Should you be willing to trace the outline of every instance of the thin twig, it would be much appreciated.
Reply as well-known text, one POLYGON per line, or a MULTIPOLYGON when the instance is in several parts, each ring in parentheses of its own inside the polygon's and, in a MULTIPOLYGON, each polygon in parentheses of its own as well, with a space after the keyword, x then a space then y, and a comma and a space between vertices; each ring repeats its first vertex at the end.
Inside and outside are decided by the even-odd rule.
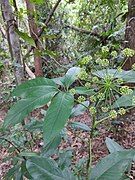
MULTIPOLYGON (((35 41, 38 41, 38 38, 41 37, 42 34, 45 28, 46 27, 47 27, 54 13, 61 1, 62 0, 58 0, 50 12, 47 19, 44 21, 44 25, 45 24, 42 28, 42 29, 39 30, 38 35, 35 41)), ((32 51, 34 49, 33 45, 28 51, 24 57, 23 58, 23 62, 25 60, 32 51)))

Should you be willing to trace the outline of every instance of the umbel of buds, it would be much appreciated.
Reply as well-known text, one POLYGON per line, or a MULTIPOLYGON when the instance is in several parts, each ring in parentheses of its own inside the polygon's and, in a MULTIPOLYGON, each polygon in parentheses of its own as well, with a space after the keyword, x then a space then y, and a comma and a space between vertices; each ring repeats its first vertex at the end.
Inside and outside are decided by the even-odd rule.
POLYGON ((70 93, 74 95, 76 94, 76 90, 73 88, 69 90, 70 93))
POLYGON ((128 58, 131 57, 133 57, 135 55, 135 51, 134 50, 129 48, 125 48, 122 52, 123 55, 128 58))
POLYGON ((96 114, 97 111, 95 107, 93 106, 89 108, 89 110, 92 115, 96 114))
POLYGON ((92 60, 92 56, 86 56, 78 63, 81 65, 86 65, 92 60))
POLYGON ((134 91, 127 86, 122 86, 120 89, 121 94, 124 95, 128 95, 134 93, 132 92, 134 91))
POLYGON ((78 98, 78 102, 81 103, 85 101, 87 99, 83 96, 79 96, 78 98))
POLYGON ((109 113, 109 117, 113 119, 117 118, 117 112, 115 110, 111 110, 109 113))
POLYGON ((126 111, 124 108, 120 108, 118 112, 118 114, 123 115, 127 112, 126 111))
POLYGON ((84 69, 82 70, 81 71, 78 76, 80 80, 87 80, 88 78, 88 74, 84 69))

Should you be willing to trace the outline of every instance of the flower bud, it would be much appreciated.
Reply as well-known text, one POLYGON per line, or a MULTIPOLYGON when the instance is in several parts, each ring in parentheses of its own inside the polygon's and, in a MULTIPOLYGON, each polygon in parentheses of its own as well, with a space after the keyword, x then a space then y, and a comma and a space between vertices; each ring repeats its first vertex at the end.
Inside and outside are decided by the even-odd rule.
POLYGON ((120 115, 124 115, 126 112, 127 111, 123 108, 120 108, 118 112, 120 115))
POLYGON ((115 110, 111 110, 109 114, 110 118, 114 119, 117 118, 117 112, 115 110))
POLYGON ((87 99, 83 96, 79 96, 78 98, 78 102, 81 103, 85 101, 87 99))

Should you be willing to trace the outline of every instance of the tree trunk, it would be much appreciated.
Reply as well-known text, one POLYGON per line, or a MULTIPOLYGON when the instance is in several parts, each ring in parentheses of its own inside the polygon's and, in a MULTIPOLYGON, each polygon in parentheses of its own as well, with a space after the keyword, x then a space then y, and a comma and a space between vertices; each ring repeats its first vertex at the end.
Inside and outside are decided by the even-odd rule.
POLYGON ((28 20, 30 32, 31 37, 34 39, 36 46, 37 47, 33 49, 34 56, 35 70, 35 75, 38 76, 43 76, 42 65, 42 59, 40 55, 38 55, 37 51, 41 51, 41 47, 38 36, 38 29, 34 19, 34 15, 33 15, 35 10, 34 9, 34 4, 31 3, 30 0, 25 0, 26 2, 28 16, 28 20))
POLYGON ((21 83, 24 79, 24 69, 22 61, 22 56, 20 42, 19 38, 15 30, 17 27, 16 22, 14 17, 12 8, 9 2, 9 0, 1 0, 1 6, 3 18, 5 22, 6 25, 7 37, 8 42, 11 55, 13 63, 14 69, 14 73, 16 81, 17 84, 21 84, 21 83))
MULTIPOLYGON (((130 48, 134 50, 135 50, 135 0, 129 0, 128 3, 128 15, 127 20, 125 33, 126 47, 130 48)), ((135 56, 131 57, 133 58, 128 58, 123 67, 123 69, 128 70, 132 68, 132 66, 135 62, 135 56)))

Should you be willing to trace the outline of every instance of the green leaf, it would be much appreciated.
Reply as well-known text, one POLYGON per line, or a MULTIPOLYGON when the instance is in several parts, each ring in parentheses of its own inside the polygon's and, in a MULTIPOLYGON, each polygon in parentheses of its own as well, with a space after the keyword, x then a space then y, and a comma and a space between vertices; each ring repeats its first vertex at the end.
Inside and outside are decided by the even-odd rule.
POLYGON ((57 87, 53 80, 41 77, 38 77, 38 78, 31 80, 28 81, 20 85, 13 91, 12 95, 14 96, 29 97, 29 98, 32 97, 36 97, 50 93, 52 91, 58 90, 57 89, 57 87))
POLYGON ((118 72, 118 70, 116 69, 102 69, 104 70, 99 70, 95 72, 93 72, 93 75, 95 75, 99 77, 100 78, 105 78, 106 75, 111 75, 115 77, 116 77, 116 76, 118 72))
POLYGON ((78 104, 77 106, 73 108, 71 113, 70 118, 72 118, 79 115, 83 114, 87 109, 86 107, 90 106, 89 105, 89 101, 86 101, 81 104, 78 104), (86 106, 81 105, 83 104, 86 106))
POLYGON ((44 50, 43 53, 45 55, 51 56, 50 57, 55 59, 59 57, 58 56, 56 52, 49 50, 44 50))
MULTIPOLYGON (((9 111, 4 121, 3 127, 5 128, 9 126, 10 125, 14 125, 18 123, 21 123, 24 118, 34 109, 38 108, 48 103, 57 92, 55 89, 54 91, 50 91, 50 92, 46 94, 45 92, 43 96, 43 93, 37 95, 39 96, 37 97, 25 99, 22 99, 15 104, 9 111)), ((38 92, 40 93, 40 91, 38 92)))
POLYGON ((26 33, 22 32, 17 29, 16 28, 16 33, 25 41, 32 46, 36 47, 35 42, 32 37, 28 36, 28 33, 26 33))
POLYGON ((121 151, 125 149, 113 140, 107 137, 105 141, 105 142, 110 153, 116 152, 117 151, 121 151))
POLYGON ((121 78, 125 81, 129 83, 135 83, 135 71, 131 70, 127 71, 122 70, 120 73, 117 69, 106 69, 108 70, 104 69, 102 70, 100 70, 93 73, 95 75, 101 78, 105 78, 106 75, 111 75, 115 78, 121 78))
POLYGON ((30 157, 38 156, 38 154, 34 152, 23 152, 19 153, 19 156, 23 156, 30 157))
POLYGON ((78 79, 78 76, 80 72, 81 68, 77 67, 73 67, 69 69, 66 74, 62 77, 54 78, 53 80, 56 84, 67 87, 68 89, 69 87, 74 81, 78 79))
POLYGON ((68 180, 77 180, 77 178, 75 178, 75 177, 69 168, 65 168, 63 171, 64 177, 65 175, 65 180, 67 179, 68 180))
POLYGON ((60 168, 61 169, 63 170, 66 169, 66 168, 71 166, 72 159, 73 155, 73 151, 71 150, 66 150, 61 152, 60 150, 59 154, 59 158, 58 165, 60 168))
POLYGON ((40 4, 39 5, 44 3, 44 0, 31 0, 29 1, 36 4, 40 4))
POLYGON ((54 78, 53 81, 57 84, 61 86, 64 86, 63 81, 64 83, 64 76, 62 77, 54 78))
POLYGON ((30 174, 33 178, 35 180, 65 180, 64 176, 62 172, 57 166, 55 162, 51 159, 43 157, 33 157, 28 160, 27 159, 26 166, 30 174))
MULTIPOLYGON (((26 161, 23 161, 21 165, 21 169, 23 176, 24 176, 28 179, 31 180, 29 179, 33 179, 32 178, 28 171, 26 167, 26 161)), ((24 178, 23 177, 23 179, 24 179, 24 178)))
POLYGON ((69 124, 72 128, 76 129, 80 129, 84 131, 88 131, 89 133, 90 129, 86 124, 79 122, 70 122, 69 124))
POLYGON ((133 96, 134 93, 130 95, 124 95, 120 97, 114 102, 113 107, 114 108, 126 107, 130 107, 133 106, 132 100, 133 96))
POLYGON ((55 153, 55 151, 59 145, 61 141, 61 136, 59 133, 57 136, 53 138, 50 142, 46 144, 42 151, 42 154, 47 157, 50 156, 55 153))
POLYGON ((78 76, 81 70, 81 68, 77 67, 74 67, 70 68, 67 72, 64 77, 64 80, 62 80, 63 83, 68 89, 69 87, 74 81, 78 79, 78 76))
POLYGON ((95 89, 88 89, 85 87, 75 87, 76 94, 89 95, 93 95, 95 93, 94 90, 95 89))
POLYGON ((16 164, 18 165, 16 165, 10 169, 9 170, 6 174, 4 178, 6 179, 13 180, 11 179, 15 178, 16 173, 19 171, 20 167, 20 165, 16 164))
POLYGON ((71 113, 72 108, 74 103, 74 97, 69 93, 59 92, 52 100, 51 104, 48 109, 47 112, 44 123, 43 131, 44 133, 44 139, 45 143, 48 143, 52 139, 63 129, 65 124, 69 117, 71 113))
POLYGON ((135 155, 135 150, 125 150, 123 151, 115 152, 107 156, 100 161, 92 170, 91 176, 91 180, 101 180, 105 179, 110 180, 119 180, 124 174, 127 169, 131 163, 135 155))
POLYGON ((34 121, 32 118, 31 122, 30 122, 25 125, 24 124, 24 128, 28 130, 30 132, 32 132, 39 129, 41 132, 43 128, 43 121, 41 120, 39 121, 34 119, 34 121))

